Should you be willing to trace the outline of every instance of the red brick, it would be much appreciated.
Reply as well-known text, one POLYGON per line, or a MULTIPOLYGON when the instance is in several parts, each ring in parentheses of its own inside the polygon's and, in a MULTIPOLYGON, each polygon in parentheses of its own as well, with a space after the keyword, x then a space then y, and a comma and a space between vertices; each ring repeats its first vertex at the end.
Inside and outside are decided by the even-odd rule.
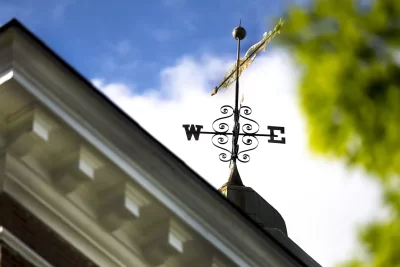
POLYGON ((34 267, 34 266, 24 259, 17 253, 5 244, 1 244, 0 253, 0 267, 34 267))
MULTIPOLYGON (((9 231, 39 255, 45 259, 51 264, 58 267, 66 267, 77 266, 81 267, 96 266, 95 264, 48 227, 47 227, 45 223, 22 207, 15 199, 4 193, 0 194, 0 225, 9 231)), ((0 265, 0 267, 29 266, 31 265, 17 265, 0 265)), ((8 251, 5 257, 3 254, 2 257, 10 258, 8 251)))

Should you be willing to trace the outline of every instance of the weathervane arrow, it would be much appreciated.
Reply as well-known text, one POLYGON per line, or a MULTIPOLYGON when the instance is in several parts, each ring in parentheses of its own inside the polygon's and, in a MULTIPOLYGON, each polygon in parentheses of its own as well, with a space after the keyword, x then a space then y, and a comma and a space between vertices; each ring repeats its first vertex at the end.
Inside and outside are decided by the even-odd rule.
POLYGON ((238 62, 234 63, 233 65, 225 75, 222 81, 219 85, 215 87, 210 96, 216 95, 220 88, 228 88, 233 82, 237 80, 243 71, 251 65, 257 56, 261 51, 265 51, 268 43, 278 34, 279 34, 284 22, 281 19, 278 24, 275 26, 273 31, 268 32, 264 32, 262 40, 261 40, 249 48, 244 57, 239 59, 238 62), (239 68, 236 66, 239 65, 239 68))
POLYGON ((279 134, 285 134, 285 127, 277 126, 266 126, 270 134, 259 134, 260 125, 255 121, 248 117, 252 112, 251 108, 247 106, 242 106, 243 98, 239 106, 239 78, 244 69, 250 66, 260 51, 265 51, 267 45, 275 35, 280 33, 283 22, 281 19, 273 30, 268 33, 264 33, 263 39, 254 45, 250 47, 244 57, 240 59, 240 41, 244 39, 246 35, 246 30, 240 25, 233 30, 232 35, 238 42, 236 63, 233 66, 227 73, 222 81, 213 91, 211 95, 215 95, 220 88, 228 88, 232 83, 236 81, 235 100, 235 108, 228 105, 222 106, 220 110, 223 115, 223 117, 217 119, 213 122, 212 127, 214 131, 202 131, 203 127, 202 125, 187 124, 183 125, 187 138, 190 142, 193 136, 195 141, 199 140, 200 134, 212 134, 212 141, 213 145, 225 151, 219 154, 220 161, 229 162, 236 164, 236 160, 243 162, 249 162, 250 156, 246 153, 258 147, 258 141, 257 137, 269 137, 268 143, 274 143, 285 144, 286 140, 284 136, 279 139, 279 134), (223 121, 233 116, 234 118, 234 127, 230 133, 228 124, 223 121), (222 146, 227 144, 229 140, 228 136, 232 136, 232 146, 230 150, 222 146), (240 136, 241 140, 246 149, 240 151, 238 143, 240 136), (240 118, 244 119, 245 123, 240 127, 240 118))

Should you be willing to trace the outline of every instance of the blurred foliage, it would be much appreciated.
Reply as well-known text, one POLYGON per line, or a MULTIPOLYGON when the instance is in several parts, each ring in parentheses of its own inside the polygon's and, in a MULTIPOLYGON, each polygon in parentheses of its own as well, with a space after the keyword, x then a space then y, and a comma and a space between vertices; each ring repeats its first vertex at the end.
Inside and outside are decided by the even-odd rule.
POLYGON ((385 197, 385 201, 391 212, 391 218, 365 226, 361 232, 359 238, 365 253, 362 259, 357 259, 347 262, 342 266, 351 267, 369 266, 374 267, 393 267, 400 266, 400 187, 392 184, 399 181, 400 167, 400 0, 372 0, 368 1, 346 0, 314 0, 306 7, 296 7, 290 8, 285 18, 284 32, 278 40, 291 51, 302 68, 302 77, 299 95, 301 106, 306 118, 311 149, 316 153, 330 158, 343 160, 351 166, 361 167, 381 181, 385 197))

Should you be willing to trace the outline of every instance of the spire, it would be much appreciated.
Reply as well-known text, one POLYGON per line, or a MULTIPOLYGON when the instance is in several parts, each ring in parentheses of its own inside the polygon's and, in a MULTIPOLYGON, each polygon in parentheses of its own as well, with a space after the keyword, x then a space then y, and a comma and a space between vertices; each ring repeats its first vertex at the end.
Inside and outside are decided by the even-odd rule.
POLYGON ((227 182, 221 186, 218 190, 221 193, 242 210, 245 210, 245 196, 243 193, 245 189, 246 192, 246 188, 243 183, 239 174, 236 162, 232 161, 234 162, 231 162, 230 171, 229 177, 227 182), (238 192, 240 193, 238 194, 232 194, 233 191, 238 192))
POLYGON ((225 185, 241 186, 245 186, 244 185, 241 179, 237 166, 236 162, 235 162, 231 164, 230 172, 229 176, 228 181, 225 185))

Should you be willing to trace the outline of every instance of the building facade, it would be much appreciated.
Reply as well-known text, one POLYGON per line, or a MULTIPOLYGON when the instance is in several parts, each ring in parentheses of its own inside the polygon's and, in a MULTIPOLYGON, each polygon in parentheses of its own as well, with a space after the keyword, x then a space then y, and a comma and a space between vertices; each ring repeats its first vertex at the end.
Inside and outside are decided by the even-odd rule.
POLYGON ((65 267, 69 266, 130 267, 152 266, 167 267, 221 267, 320 266, 287 237, 286 229, 282 231, 282 223, 269 225, 268 216, 262 216, 263 211, 259 209, 247 209, 235 204, 229 196, 233 186, 225 188, 227 198, 213 188, 97 90, 85 79, 15 19, 0 28, 0 266, 65 267))

